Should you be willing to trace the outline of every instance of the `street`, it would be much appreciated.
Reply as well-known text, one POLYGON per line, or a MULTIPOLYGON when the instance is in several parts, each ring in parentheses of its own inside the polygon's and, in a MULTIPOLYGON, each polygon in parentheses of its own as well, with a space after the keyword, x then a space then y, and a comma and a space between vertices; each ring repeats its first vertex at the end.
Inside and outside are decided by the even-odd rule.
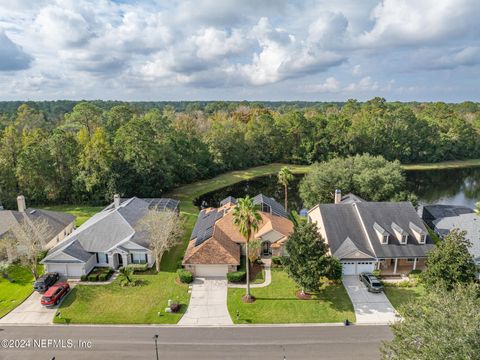
POLYGON ((173 359, 177 360, 188 359, 266 359, 378 359, 380 342, 392 338, 388 326, 369 326, 269 327, 184 328, 176 327, 131 326, 2 326, 0 332, 1 345, 0 360, 53 359, 57 360, 68 359, 86 359, 91 360, 111 358, 120 359, 156 359, 154 335, 158 334, 158 347, 159 359, 173 359))

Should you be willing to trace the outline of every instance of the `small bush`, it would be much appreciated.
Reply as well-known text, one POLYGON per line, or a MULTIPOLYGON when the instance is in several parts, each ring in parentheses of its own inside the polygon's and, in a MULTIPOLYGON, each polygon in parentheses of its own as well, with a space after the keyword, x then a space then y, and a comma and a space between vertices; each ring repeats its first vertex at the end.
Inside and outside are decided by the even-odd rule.
POLYGON ((144 272, 148 270, 148 264, 146 263, 144 264, 131 264, 127 265, 128 268, 132 268, 134 272, 144 272))
POLYGON ((109 274, 107 273, 103 273, 98 275, 98 280, 101 281, 107 281, 109 277, 109 274))
POLYGON ((183 269, 178 269, 177 272, 180 282, 185 283, 191 283, 193 280, 193 275, 190 271, 183 269))
POLYGON ((80 281, 87 281, 88 277, 87 275, 82 275, 80 279, 82 280, 80 281))
POLYGON ((376 277, 380 277, 380 272, 382 272, 378 269, 374 270, 373 269, 372 274, 376 277))
POLYGON ((246 272, 244 271, 234 271, 236 272, 231 272, 227 273, 227 278, 229 282, 236 283, 244 281, 246 278, 246 272))
POLYGON ((181 269, 183 268, 182 265, 183 267, 182 263, 182 259, 178 260, 180 261, 177 261, 176 267, 177 269, 181 269))
POLYGON ((44 259, 47 255, 48 254, 48 250, 44 250, 46 251, 41 251, 37 256, 37 262, 39 262, 44 259))
POLYGON ((180 310, 181 306, 181 304, 177 303, 171 303, 170 308, 172 312, 172 313, 176 313, 180 310))
POLYGON ((91 273, 93 274, 88 275, 87 279, 89 280, 87 281, 91 281, 93 282, 98 281, 98 276, 100 276, 96 273, 91 273))

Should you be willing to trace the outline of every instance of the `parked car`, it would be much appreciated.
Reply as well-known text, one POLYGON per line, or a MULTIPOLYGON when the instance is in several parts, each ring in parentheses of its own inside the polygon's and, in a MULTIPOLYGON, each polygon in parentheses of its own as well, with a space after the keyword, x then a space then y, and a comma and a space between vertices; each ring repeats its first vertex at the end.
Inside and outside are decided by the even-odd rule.
POLYGON ((53 285, 49 288, 42 297, 41 300, 41 304, 48 307, 49 306, 53 306, 58 304, 63 297, 67 294, 70 289, 70 287, 68 283, 64 282, 53 285))
POLYGON ((52 272, 41 275, 34 283, 34 290, 39 291, 37 292, 42 293, 44 292, 51 286, 57 282, 59 278, 59 274, 55 272, 52 272))
POLYGON ((378 293, 382 292, 384 288, 382 284, 379 279, 375 277, 372 273, 362 272, 359 276, 360 280, 364 283, 367 288, 369 292, 378 293))

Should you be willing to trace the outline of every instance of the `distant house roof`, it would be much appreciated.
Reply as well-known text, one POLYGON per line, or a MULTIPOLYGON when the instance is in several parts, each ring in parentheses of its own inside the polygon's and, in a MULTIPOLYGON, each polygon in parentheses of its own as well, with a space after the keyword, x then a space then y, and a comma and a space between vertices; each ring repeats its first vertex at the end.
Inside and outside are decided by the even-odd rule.
POLYGON ((230 203, 233 204, 237 204, 237 199, 231 196, 228 196, 228 197, 220 201, 220 206, 222 206, 226 205, 230 203))
POLYGON ((358 196, 352 193, 349 193, 341 197, 341 203, 348 203, 346 204, 357 202, 362 202, 366 200, 364 200, 358 196))
POLYGON ((75 216, 66 213, 40 209, 28 208, 23 212, 8 210, 4 210, 0 211, 0 238, 11 232, 10 231, 12 227, 22 223, 25 221, 45 221, 48 225, 47 239, 43 239, 45 243, 51 240, 69 225, 75 221, 75 216))
POLYGON ((148 247, 148 240, 144 233, 135 231, 135 227, 149 209, 172 210, 174 211, 178 209, 178 201, 171 199, 141 199, 133 196, 133 198, 121 200, 119 208, 115 208, 113 203, 89 219, 63 241, 50 250, 48 255, 42 262, 48 263, 58 252, 62 252, 66 253, 70 251, 69 255, 85 262, 86 253, 105 252, 127 241, 136 244, 140 248, 148 247))
POLYGON ((266 196, 262 194, 256 195, 253 199, 254 204, 260 206, 260 210, 264 212, 270 213, 277 216, 281 216, 287 218, 288 218, 288 215, 283 206, 274 199, 270 197, 266 196))
POLYGON ((429 227, 434 228, 434 220, 440 219, 448 217, 453 217, 458 216, 463 214, 467 214, 474 213, 473 209, 463 206, 455 205, 451 205, 436 204, 432 205, 424 205, 419 208, 419 214, 429 227))
POLYGON ((474 213, 467 213, 465 214, 461 214, 457 216, 451 216, 440 219, 434 220, 435 227, 435 231, 442 237, 446 236, 451 231, 454 229, 458 229, 462 231, 466 231, 466 237, 472 244, 469 251, 474 257, 477 264, 480 264, 480 217, 474 213))
POLYGON ((426 228, 410 202, 378 202, 354 201, 337 204, 321 204, 309 211, 320 211, 324 228, 332 254, 339 256, 346 256, 349 251, 354 253, 355 249, 359 252, 364 254, 364 258, 396 258, 425 257, 427 252, 434 246, 433 241, 427 237, 426 244, 422 244, 418 241, 414 231, 419 229, 426 234, 426 228), (395 235, 395 231, 408 236, 406 244, 401 244, 395 235), (388 244, 382 244, 379 238, 379 233, 383 236, 389 234, 388 244))

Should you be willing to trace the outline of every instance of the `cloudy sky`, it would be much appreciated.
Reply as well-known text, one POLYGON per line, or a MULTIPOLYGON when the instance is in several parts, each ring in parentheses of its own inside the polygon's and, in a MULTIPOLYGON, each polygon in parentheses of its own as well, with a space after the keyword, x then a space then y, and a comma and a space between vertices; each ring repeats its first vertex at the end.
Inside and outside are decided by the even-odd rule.
POLYGON ((0 0, 0 100, 83 99, 156 100, 345 100, 352 97, 363 100, 378 96, 393 100, 449 101, 480 100, 480 0, 315 0, 298 1, 276 0, 163 0, 91 0, 0 0))

